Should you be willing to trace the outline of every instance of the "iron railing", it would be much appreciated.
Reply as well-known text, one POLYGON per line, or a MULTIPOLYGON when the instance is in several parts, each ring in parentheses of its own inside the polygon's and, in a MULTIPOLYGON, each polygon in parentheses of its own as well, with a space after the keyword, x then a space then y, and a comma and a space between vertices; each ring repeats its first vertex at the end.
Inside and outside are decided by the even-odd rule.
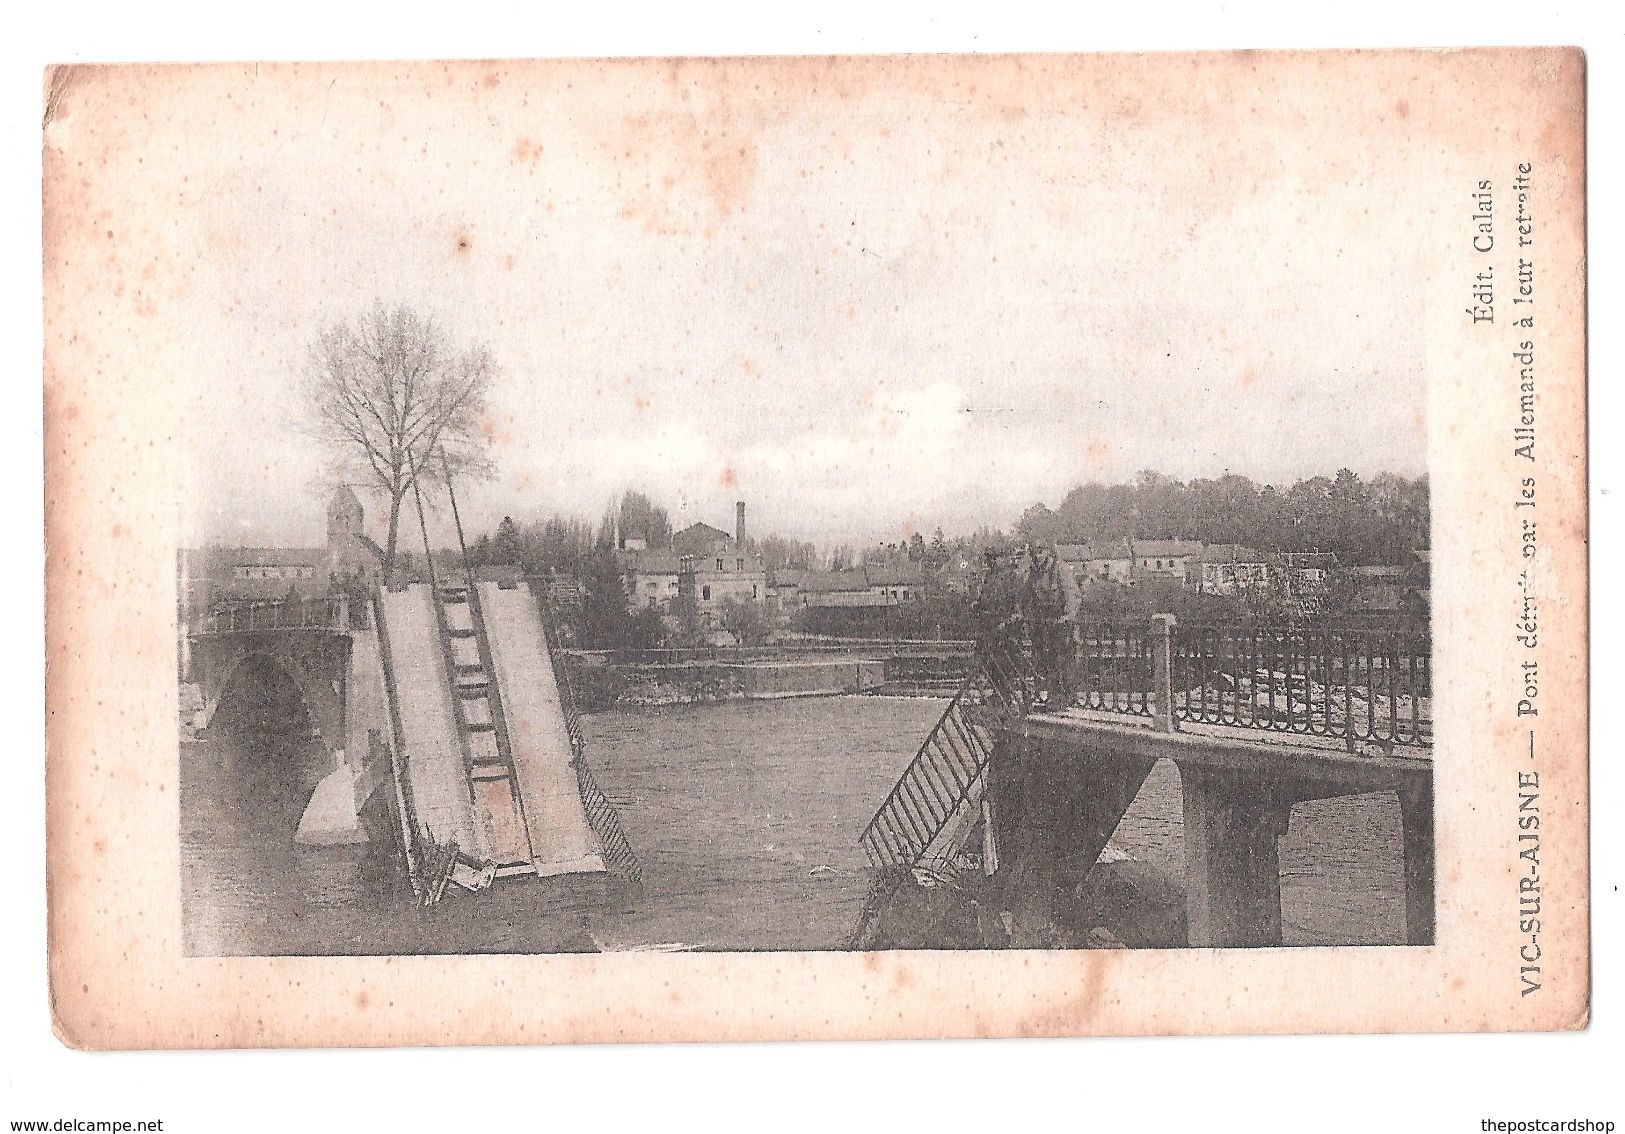
POLYGON ((586 744, 580 727, 579 715, 569 674, 559 643, 555 619, 545 603, 539 603, 546 646, 573 750, 578 757, 586 744))
POLYGON ((599 786, 584 755, 578 755, 575 762, 579 790, 589 824, 598 839, 609 871, 627 879, 635 884, 642 884, 641 866, 625 835, 618 811, 599 786))
MULTIPOLYGON (((1322 628, 1268 624, 1184 625, 1165 615, 1153 619, 1080 623, 1069 676, 1070 707, 1151 719, 1155 727, 1173 731, 1185 725, 1215 725, 1342 740, 1348 745, 1432 746, 1431 638, 1423 631, 1322 628)), ((1021 644, 1035 677, 1053 665, 1026 640, 1021 644)))
POLYGON ((597 837, 610 870, 635 884, 642 885, 641 865, 627 838, 617 809, 598 784, 585 754, 585 740, 567 665, 563 662, 554 618, 546 603, 539 603, 545 641, 572 750, 572 762, 576 773, 579 791, 589 825, 597 837))
POLYGON ((1120 622, 1087 621, 1079 623, 1071 681, 1075 702, 1090 710, 1148 717, 1153 715, 1155 704, 1153 646, 1148 622, 1120 622))
MULTIPOLYGON (((912 868, 925 861, 947 827, 977 799, 992 750, 992 731, 998 722, 1022 715, 1030 704, 1032 681, 1020 649, 985 649, 951 701, 864 830, 859 841, 871 863, 878 868, 912 868)), ((940 848, 937 857, 945 857, 959 848, 940 848)))
POLYGON ((1432 744, 1431 638, 1415 632, 1266 626, 1219 626, 1179 625, 1172 636, 1171 679, 1172 714, 1175 720, 1273 731, 1387 745, 1423 746, 1432 744))
POLYGON ((329 595, 314 598, 226 603, 215 607, 201 621, 195 632, 205 634, 238 633, 296 629, 344 630, 349 628, 348 602, 345 596, 329 595))

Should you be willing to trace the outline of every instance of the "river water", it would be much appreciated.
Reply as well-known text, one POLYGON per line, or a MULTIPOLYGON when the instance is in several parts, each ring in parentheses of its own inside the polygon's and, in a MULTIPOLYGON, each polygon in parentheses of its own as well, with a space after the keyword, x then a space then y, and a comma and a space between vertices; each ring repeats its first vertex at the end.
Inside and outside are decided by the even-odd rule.
MULTIPOLYGON (((644 892, 631 896, 600 878, 511 881, 474 896, 454 890, 435 909, 418 909, 386 842, 344 849, 296 847, 292 836, 310 789, 327 769, 323 755, 293 727, 276 734, 219 725, 201 740, 181 744, 182 884, 185 946, 191 955, 402 954, 647 948, 814 949, 839 948, 858 916, 870 879, 856 837, 943 708, 943 701, 910 698, 836 697, 648 708, 586 716, 588 755, 604 791, 621 806, 623 826, 643 865, 644 892)), ((1404 935, 1398 806, 1391 793, 1299 805, 1281 847, 1284 935, 1287 944, 1397 943, 1404 935)), ((1178 773, 1166 761, 1156 768, 1113 839, 1118 849, 1177 878, 1182 874, 1178 773)))

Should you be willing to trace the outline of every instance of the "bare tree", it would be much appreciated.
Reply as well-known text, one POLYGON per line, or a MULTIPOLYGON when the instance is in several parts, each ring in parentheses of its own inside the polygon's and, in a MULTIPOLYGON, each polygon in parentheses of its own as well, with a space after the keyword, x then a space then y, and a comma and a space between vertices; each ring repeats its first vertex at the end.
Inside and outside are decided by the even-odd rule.
POLYGON ((446 472, 478 478, 491 474, 480 421, 496 367, 483 345, 460 350, 434 321, 402 306, 390 309, 379 306, 351 323, 338 323, 324 330, 312 345, 302 388, 305 413, 317 437, 327 445, 341 468, 366 480, 389 500, 389 521, 385 560, 386 572, 395 563, 402 505, 417 480, 422 488, 443 478, 446 472))

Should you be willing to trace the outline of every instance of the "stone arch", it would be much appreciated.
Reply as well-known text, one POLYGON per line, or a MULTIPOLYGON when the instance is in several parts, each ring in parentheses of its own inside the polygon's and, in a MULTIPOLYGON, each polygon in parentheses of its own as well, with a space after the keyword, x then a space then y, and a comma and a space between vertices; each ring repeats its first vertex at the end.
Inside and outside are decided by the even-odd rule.
POLYGON ((266 658, 284 672, 295 687, 314 732, 330 752, 345 746, 345 711, 348 637, 284 633, 236 636, 211 641, 194 650, 194 658, 203 663, 203 728, 211 724, 235 675, 250 658, 266 658))

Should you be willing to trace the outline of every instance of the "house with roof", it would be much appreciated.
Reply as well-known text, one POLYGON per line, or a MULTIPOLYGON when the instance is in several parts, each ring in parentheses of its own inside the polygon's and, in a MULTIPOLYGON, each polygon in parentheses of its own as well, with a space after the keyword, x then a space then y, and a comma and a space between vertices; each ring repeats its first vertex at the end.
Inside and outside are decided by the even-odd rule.
POLYGON ((917 562, 902 560, 872 566, 866 565, 863 570, 870 592, 880 598, 880 605, 896 605, 919 598, 924 588, 925 576, 923 565, 917 562))
POLYGON ((1130 555, 1134 574, 1172 577, 1182 585, 1193 585, 1199 573, 1205 547, 1200 541, 1184 540, 1130 540, 1125 542, 1130 555))
POLYGON ((1353 613, 1396 615, 1404 609, 1409 570, 1402 565, 1359 565, 1346 568, 1340 575, 1349 592, 1349 606, 1353 613))
POLYGON ((800 584, 801 607, 807 609, 881 607, 889 605, 889 600, 876 589, 872 589, 868 578, 862 568, 836 571, 811 571, 806 573, 800 584))
POLYGON ((778 568, 768 572, 768 602, 776 615, 787 615, 800 608, 802 589, 805 580, 811 572, 801 568, 778 568))
POLYGON ((1186 586, 1194 586, 1199 573, 1204 545, 1198 541, 1182 540, 1133 540, 1126 539, 1088 544, 1057 544, 1057 558, 1070 567, 1080 585, 1087 581, 1108 581, 1131 586, 1140 578, 1167 578, 1186 586))
POLYGON ((1430 607, 1430 591, 1427 571, 1429 552, 1414 552, 1401 563, 1351 566, 1338 571, 1336 579, 1346 599, 1348 612, 1384 621, 1400 618, 1425 617, 1430 607))
POLYGON ((651 550, 644 548, 631 548, 621 553, 620 559, 631 609, 650 608, 663 612, 679 596, 682 559, 676 552, 668 550, 651 550))
POLYGON ((1070 568, 1076 581, 1081 585, 1086 581, 1108 581, 1127 585, 1132 581, 1134 558, 1126 541, 1090 544, 1058 544, 1056 548, 1058 560, 1070 568))
POLYGON ((730 547, 711 549, 719 554, 680 557, 677 596, 697 613, 704 628, 715 626, 722 606, 729 600, 765 604, 767 596, 767 576, 760 557, 730 547))
POLYGON ((1204 547, 1200 561, 1199 588, 1203 593, 1232 597, 1271 586, 1274 576, 1272 565, 1266 557, 1253 548, 1235 544, 1214 544, 1204 547))
POLYGON ((671 550, 680 556, 701 556, 709 554, 719 547, 739 542, 728 533, 705 523, 696 523, 673 534, 671 538, 671 550))
POLYGON ((1282 552, 1278 557, 1283 584, 1288 594, 1295 595, 1318 595, 1324 593, 1338 567, 1337 558, 1334 553, 1315 550, 1306 552, 1282 552))
POLYGON ((1080 585, 1091 576, 1088 566, 1090 555, 1090 548, 1088 544, 1056 543, 1056 551, 1058 560, 1072 571, 1075 579, 1080 585))
MULTIPOLYGON (((709 630, 717 624, 722 605, 730 600, 766 605, 769 580, 761 556, 750 552, 745 541, 745 503, 736 503, 736 530, 734 536, 703 523, 697 523, 673 535, 672 548, 678 567, 676 596, 679 602, 696 613, 702 628, 709 630)), ((645 594, 649 580, 644 579, 645 594)))

